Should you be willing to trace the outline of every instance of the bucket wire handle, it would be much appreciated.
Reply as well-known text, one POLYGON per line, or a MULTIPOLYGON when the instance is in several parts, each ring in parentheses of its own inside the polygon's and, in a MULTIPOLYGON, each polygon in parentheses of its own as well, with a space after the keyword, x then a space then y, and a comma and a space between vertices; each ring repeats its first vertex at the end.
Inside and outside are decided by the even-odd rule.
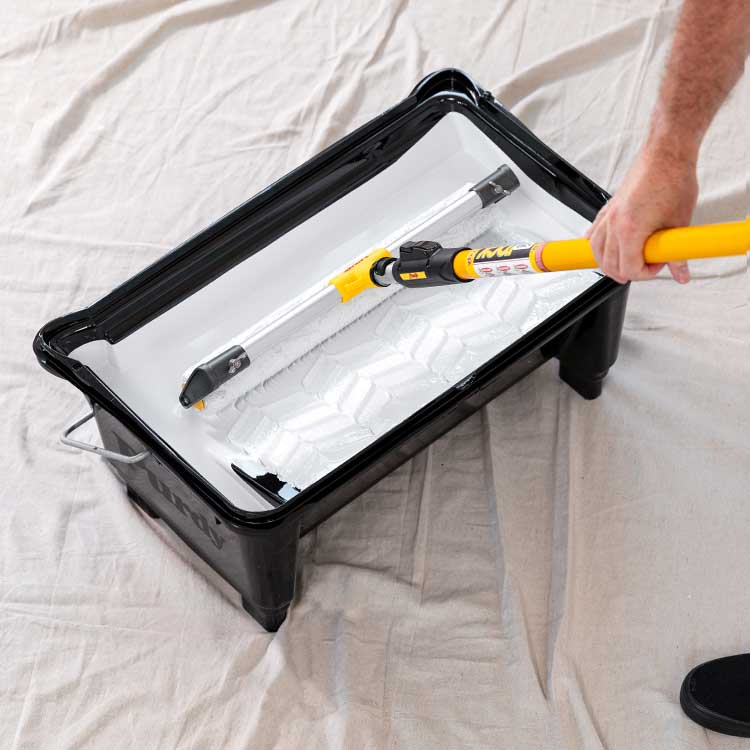
POLYGON ((131 456, 128 456, 111 451, 104 448, 75 440, 69 437, 73 432, 94 417, 94 411, 91 412, 71 425, 64 429, 60 436, 60 441, 66 445, 84 451, 94 453, 102 457, 110 460, 128 464, 135 464, 145 459, 150 455, 150 451, 147 450, 131 456))

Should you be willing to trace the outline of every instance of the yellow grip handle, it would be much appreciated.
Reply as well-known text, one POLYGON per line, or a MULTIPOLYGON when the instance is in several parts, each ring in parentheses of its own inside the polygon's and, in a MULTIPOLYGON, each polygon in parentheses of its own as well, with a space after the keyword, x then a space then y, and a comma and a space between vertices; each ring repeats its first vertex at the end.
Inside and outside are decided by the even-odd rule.
MULTIPOLYGON (((750 216, 743 221, 659 230, 650 236, 645 243, 643 255, 646 263, 654 264, 703 258, 742 255, 750 251, 750 216)), ((597 264, 587 238, 546 242, 542 250, 542 260, 545 270, 556 271, 596 268, 597 264)))

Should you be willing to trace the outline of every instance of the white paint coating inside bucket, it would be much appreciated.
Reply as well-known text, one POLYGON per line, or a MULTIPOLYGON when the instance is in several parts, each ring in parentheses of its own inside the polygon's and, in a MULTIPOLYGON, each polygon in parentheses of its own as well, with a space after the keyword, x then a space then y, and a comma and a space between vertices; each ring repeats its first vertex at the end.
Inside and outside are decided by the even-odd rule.
POLYGON ((211 415, 181 408, 177 400, 182 374, 190 365, 349 260, 359 257, 468 182, 474 183, 504 162, 511 165, 522 186, 510 197, 441 237, 424 237, 450 244, 503 244, 503 240, 561 239, 583 235, 589 223, 539 188, 510 159, 463 115, 451 112, 392 166, 114 346, 98 340, 80 347, 72 355, 91 368, 140 417, 235 506, 248 510, 265 510, 270 506, 230 469, 232 461, 251 474, 271 473, 301 489, 344 462, 498 353, 594 283, 600 276, 592 271, 492 280, 430 290, 400 290, 373 308, 370 302, 361 318, 343 320, 343 329, 286 369, 252 390, 243 390, 240 375, 219 407, 211 415))

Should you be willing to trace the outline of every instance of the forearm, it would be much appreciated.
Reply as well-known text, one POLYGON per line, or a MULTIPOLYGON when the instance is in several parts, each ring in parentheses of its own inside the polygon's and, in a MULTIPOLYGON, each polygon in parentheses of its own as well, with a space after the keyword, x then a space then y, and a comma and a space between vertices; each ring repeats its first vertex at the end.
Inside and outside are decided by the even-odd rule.
POLYGON ((750 52, 750 0, 685 0, 682 9, 651 124, 647 146, 670 152, 690 161, 696 161, 703 137, 717 111, 742 74, 747 56, 750 52))

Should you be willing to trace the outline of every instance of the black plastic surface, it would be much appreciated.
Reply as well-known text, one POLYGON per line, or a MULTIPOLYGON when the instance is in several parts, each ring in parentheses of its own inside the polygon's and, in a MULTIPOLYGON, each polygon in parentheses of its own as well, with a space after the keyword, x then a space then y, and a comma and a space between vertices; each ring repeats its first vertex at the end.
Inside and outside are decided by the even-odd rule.
POLYGON ((392 164, 448 112, 463 114, 497 144, 544 190, 589 220, 593 218, 609 196, 541 142, 510 113, 460 71, 448 69, 429 75, 400 103, 335 144, 147 268, 90 307, 51 321, 40 330, 34 341, 34 351, 43 367, 73 384, 93 404, 105 448, 151 451, 151 458, 134 466, 111 465, 139 503, 168 524, 189 546, 241 592, 244 606, 266 627, 273 630, 281 623, 293 594, 297 537, 319 523, 520 377, 552 356, 561 356, 561 375, 585 396, 593 394, 616 355, 627 289, 605 277, 462 381, 291 500, 262 512, 243 511, 231 503, 159 436, 91 371, 69 354, 79 346, 95 339, 121 340, 300 223, 392 164))
POLYGON ((393 267, 394 280, 402 286, 412 288, 439 286, 457 283, 467 283, 472 280, 459 278, 454 271, 454 258, 463 248, 443 248, 439 243, 431 241, 405 242, 399 249, 399 256, 393 267), (411 274, 415 274, 415 278, 409 278, 411 274))
POLYGON ((508 165, 503 165, 490 175, 475 185, 472 189, 480 197, 483 208, 498 202, 512 193, 520 186, 519 180, 508 165))
POLYGON ((248 367, 250 363, 250 359, 244 349, 240 345, 235 345, 197 367, 193 370, 183 388, 179 398, 181 405, 185 408, 189 408, 206 397, 219 387, 248 367))

